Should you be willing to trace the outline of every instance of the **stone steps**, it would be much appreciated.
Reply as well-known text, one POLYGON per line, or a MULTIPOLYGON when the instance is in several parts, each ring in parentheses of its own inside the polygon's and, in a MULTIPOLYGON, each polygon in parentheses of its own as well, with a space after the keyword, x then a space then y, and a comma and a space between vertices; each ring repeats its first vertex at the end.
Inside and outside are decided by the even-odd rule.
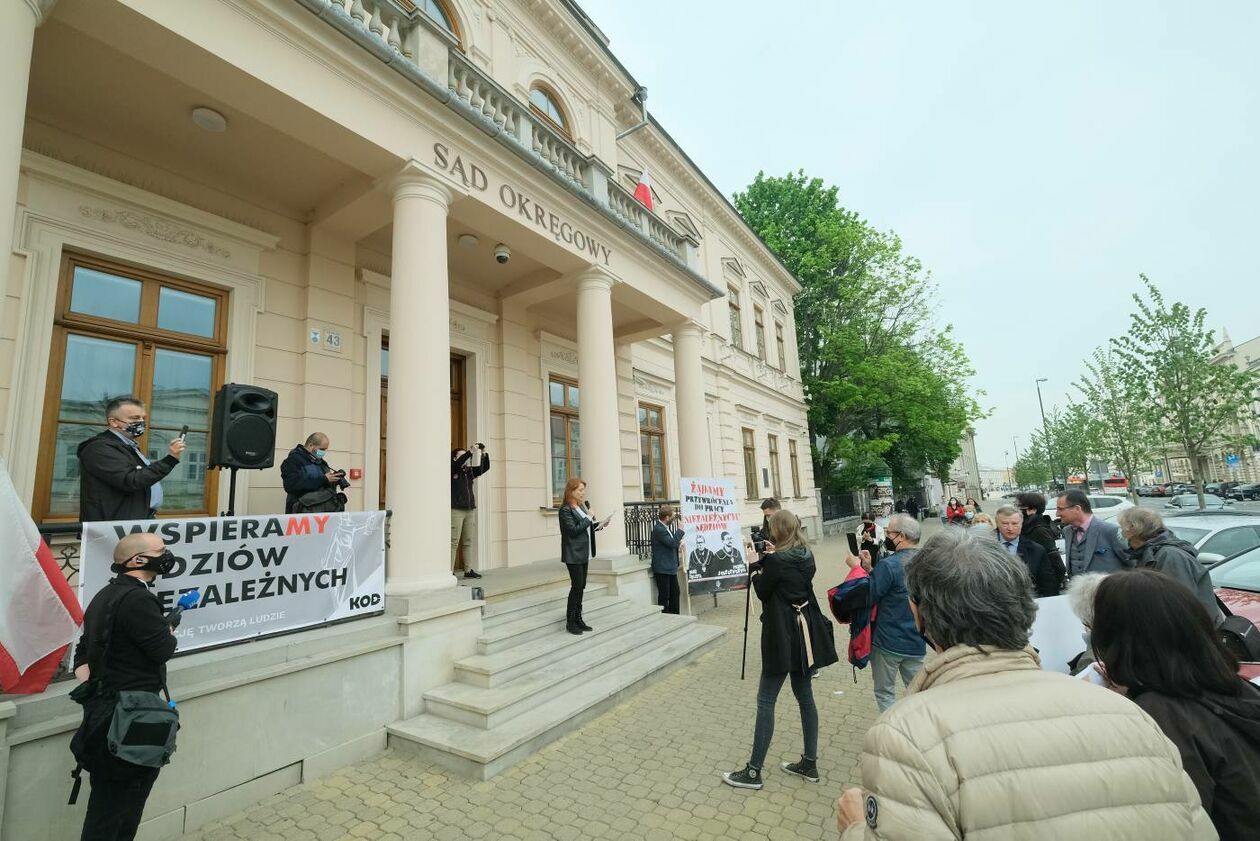
MULTIPOLYGON (((555 631, 564 629, 566 623, 563 612, 557 614, 554 609, 546 612, 533 613, 512 621, 501 621, 489 626, 477 641, 477 653, 483 655, 494 654, 547 635, 555 631)), ((623 604, 625 600, 614 596, 598 595, 592 597, 590 590, 606 591, 606 586, 588 589, 584 599, 583 611, 588 623, 598 622, 605 611, 623 604)))
MULTIPOLYGON (((488 602, 483 609, 483 629, 489 629, 527 617, 551 613, 558 609, 562 618, 567 605, 568 587, 553 587, 549 589, 533 590, 514 599, 488 602)), ((595 597, 605 595, 608 589, 606 585, 589 585, 584 589, 583 604, 595 597)))
POLYGON ((585 633, 565 657, 546 664, 508 682, 489 688, 458 682, 445 685, 424 694, 426 711, 439 717, 484 729, 496 728, 533 709, 571 691, 637 657, 656 645, 663 644, 695 622, 694 618, 658 614, 656 620, 628 624, 608 633, 585 633))
MULTIPOLYGON (((485 781, 609 709, 634 692, 697 657, 716 644, 726 632, 721 628, 699 624, 693 618, 658 615, 650 622, 669 628, 647 645, 641 644, 616 655, 601 672, 585 679, 578 674, 559 696, 524 709, 511 718, 488 728, 444 717, 434 710, 386 727, 391 748, 412 752, 450 769, 485 781)), ((459 695, 466 708, 478 705, 487 711, 508 697, 507 692, 475 700, 476 688, 454 690, 446 686, 447 698, 459 695)), ((536 678, 538 684, 546 684, 546 678, 536 678)), ((495 690, 480 689, 485 694, 495 690)))
POLYGON ((636 604, 623 599, 621 603, 601 612, 600 620, 592 632, 576 636, 561 630, 552 632, 525 645, 510 646, 494 654, 474 655, 457 660, 454 665, 456 682, 464 683, 483 688, 493 688, 514 680, 571 654, 585 642, 588 646, 591 639, 622 632, 662 615, 659 606, 636 604))

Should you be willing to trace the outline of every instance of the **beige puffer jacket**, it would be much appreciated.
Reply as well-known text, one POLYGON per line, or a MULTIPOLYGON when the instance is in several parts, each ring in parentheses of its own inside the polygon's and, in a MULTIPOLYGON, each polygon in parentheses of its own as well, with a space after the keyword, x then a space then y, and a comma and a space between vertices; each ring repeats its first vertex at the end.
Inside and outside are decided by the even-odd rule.
POLYGON ((985 652, 969 646, 955 646, 931 660, 910 685, 907 696, 879 718, 867 733, 861 765, 867 821, 849 826, 841 841, 960 839, 983 841, 1095 839, 1102 841, 1182 841, 1218 838, 1173 747, 1150 717, 1125 697, 1078 679, 1042 670, 1034 650, 985 652))

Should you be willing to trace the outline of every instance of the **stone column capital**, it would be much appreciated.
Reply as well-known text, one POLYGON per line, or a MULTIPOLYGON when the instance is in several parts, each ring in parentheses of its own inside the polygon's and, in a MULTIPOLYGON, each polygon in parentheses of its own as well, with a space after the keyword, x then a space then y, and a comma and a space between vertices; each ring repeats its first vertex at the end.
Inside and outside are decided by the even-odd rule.
POLYGON ((605 269, 597 266, 592 266, 580 272, 577 276, 579 291, 611 290, 621 280, 605 269))
POLYGON ((455 196, 454 190, 440 178, 418 163, 415 159, 410 159, 396 175, 388 179, 387 184, 395 203, 402 199, 415 198, 430 201, 447 209, 455 196))
POLYGON ((25 3, 35 18, 35 26, 40 26, 50 15, 57 0, 25 0, 25 3))
POLYGON ((705 327, 697 321, 689 319, 681 324, 674 328, 672 332, 675 337, 695 338, 699 339, 704 337, 705 327))

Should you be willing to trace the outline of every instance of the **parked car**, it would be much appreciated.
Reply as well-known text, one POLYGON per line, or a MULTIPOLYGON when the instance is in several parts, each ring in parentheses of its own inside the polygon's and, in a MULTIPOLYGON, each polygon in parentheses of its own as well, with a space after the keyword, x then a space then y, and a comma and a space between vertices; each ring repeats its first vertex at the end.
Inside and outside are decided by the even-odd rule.
MULTIPOLYGON (((1232 614, 1244 617, 1260 627, 1260 548, 1254 548, 1212 568, 1210 572, 1217 596, 1232 614)), ((1260 676, 1260 664, 1246 663, 1240 666, 1239 673, 1254 681, 1260 676)))
POLYGON ((1168 495, 1168 485, 1163 483, 1151 486, 1151 491, 1149 495, 1155 497, 1162 497, 1168 495))
POLYGON ((1175 535, 1198 549, 1200 561, 1210 567, 1234 559, 1242 554, 1260 548, 1260 515, 1245 512, 1223 511, 1192 511, 1170 515, 1165 518, 1165 525, 1175 535))
POLYGON ((1209 482, 1204 485, 1205 493, 1221 496, 1221 487, 1223 483, 1219 482, 1209 482))
POLYGON ((1255 500, 1260 499, 1260 484, 1252 483, 1247 484, 1240 484, 1236 486, 1229 491, 1229 498, 1240 501, 1249 500, 1255 500))
POLYGON ((1141 485, 1136 488, 1136 493, 1141 497, 1148 497, 1153 495, 1153 486, 1149 485, 1141 485))
POLYGON ((1166 508, 1202 510, 1222 510, 1226 504, 1233 504, 1217 496, 1205 493, 1203 507, 1200 509, 1199 498, 1196 493, 1185 493, 1173 497, 1166 504, 1166 508))

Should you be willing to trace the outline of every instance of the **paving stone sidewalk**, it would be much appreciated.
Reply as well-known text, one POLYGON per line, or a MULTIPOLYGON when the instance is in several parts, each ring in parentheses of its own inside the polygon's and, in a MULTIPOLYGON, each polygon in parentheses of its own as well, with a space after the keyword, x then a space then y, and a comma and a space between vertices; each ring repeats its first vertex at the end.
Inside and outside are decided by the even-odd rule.
MULTIPOLYGON (((402 752, 391 752, 273 796, 251 809, 184 837, 188 841, 251 841, 369 839, 376 841, 457 841, 464 838, 497 841, 579 841, 610 838, 619 841, 777 841, 836 838, 834 801, 845 786, 857 784, 863 735, 876 716, 868 669, 857 673, 857 684, 842 652, 848 630, 836 629, 842 663, 823 671, 813 684, 820 715, 820 784, 813 784, 779 772, 779 762, 797 759, 803 747, 799 717, 789 686, 781 691, 763 791, 740 791, 722 784, 720 772, 743 767, 751 747, 759 667, 757 604, 754 597, 746 680, 739 679, 744 607, 742 595, 731 593, 699 620, 730 629, 717 648, 487 783, 465 779, 402 752)), ((842 539, 817 544, 819 593, 842 579, 842 539)))

